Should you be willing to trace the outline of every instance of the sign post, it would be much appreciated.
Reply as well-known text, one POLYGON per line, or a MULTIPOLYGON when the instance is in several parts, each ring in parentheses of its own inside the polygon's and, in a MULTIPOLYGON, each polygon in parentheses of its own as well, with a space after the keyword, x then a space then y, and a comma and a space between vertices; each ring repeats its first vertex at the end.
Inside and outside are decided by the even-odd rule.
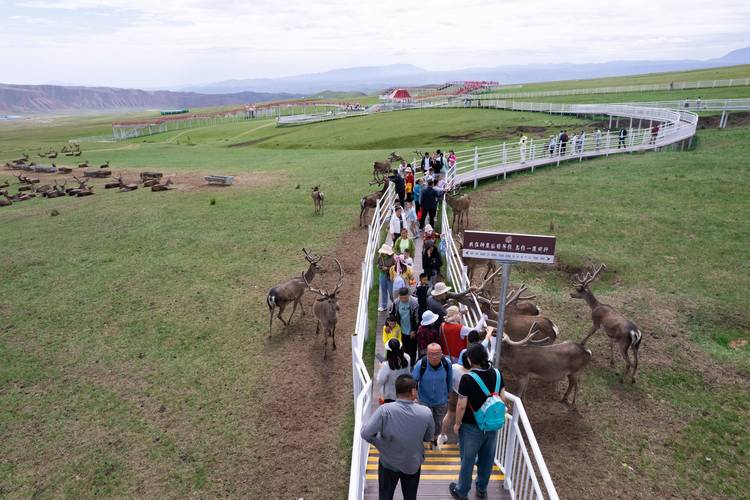
POLYGON ((509 284, 512 264, 520 262, 548 264, 554 263, 556 237, 550 236, 488 232, 466 230, 464 236, 463 257, 472 258, 492 259, 500 261, 502 268, 502 279, 499 298, 498 321, 499 337, 496 342, 494 365, 500 369, 501 361, 502 338, 505 314, 505 305, 509 284))

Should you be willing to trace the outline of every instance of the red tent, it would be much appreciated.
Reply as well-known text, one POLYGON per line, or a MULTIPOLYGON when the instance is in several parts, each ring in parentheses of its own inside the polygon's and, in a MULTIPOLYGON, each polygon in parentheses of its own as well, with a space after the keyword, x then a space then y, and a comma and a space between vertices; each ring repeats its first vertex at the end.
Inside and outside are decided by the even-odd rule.
POLYGON ((400 88, 401 89, 396 89, 390 94, 389 98, 392 100, 410 100, 412 97, 408 91, 406 89, 400 88))

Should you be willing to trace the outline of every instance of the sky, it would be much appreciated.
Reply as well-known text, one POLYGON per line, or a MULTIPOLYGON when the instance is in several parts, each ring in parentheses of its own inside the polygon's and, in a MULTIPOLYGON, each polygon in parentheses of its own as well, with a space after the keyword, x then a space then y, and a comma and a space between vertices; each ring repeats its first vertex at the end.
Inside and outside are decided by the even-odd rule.
POLYGON ((234 79, 274 77, 325 71, 338 68, 405 63, 432 70, 553 62, 602 62, 616 60, 710 59, 750 44, 750 1, 630 0, 626 2, 527 0, 432 0, 428 2, 401 0, 356 1, 352 0, 63 0, 0 0, 0 83, 57 83, 145 88, 169 88, 234 79))

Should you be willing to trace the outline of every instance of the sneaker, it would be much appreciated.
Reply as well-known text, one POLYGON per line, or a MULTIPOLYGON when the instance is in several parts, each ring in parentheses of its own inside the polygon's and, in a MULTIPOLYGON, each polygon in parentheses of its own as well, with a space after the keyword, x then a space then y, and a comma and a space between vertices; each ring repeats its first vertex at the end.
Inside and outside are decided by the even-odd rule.
POLYGON ((487 498, 487 491, 485 490, 481 490, 477 489, 476 491, 476 495, 478 498, 483 499, 487 498))
POLYGON ((437 444, 438 449, 442 449, 443 446, 447 443, 448 439, 447 435, 443 434, 438 435, 437 444))
POLYGON ((386 308, 382 307, 378 307, 378 311, 381 312, 387 311, 386 310, 386 308))
POLYGON ((460 500, 468 500, 468 496, 462 496, 458 493, 457 488, 457 483, 453 482, 449 484, 449 491, 452 497, 457 499, 460 500))

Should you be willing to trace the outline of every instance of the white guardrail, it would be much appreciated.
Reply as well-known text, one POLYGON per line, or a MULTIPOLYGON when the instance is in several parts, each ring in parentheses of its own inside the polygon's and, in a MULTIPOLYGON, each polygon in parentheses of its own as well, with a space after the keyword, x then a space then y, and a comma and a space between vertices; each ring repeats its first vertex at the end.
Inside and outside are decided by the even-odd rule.
POLYGON ((485 94, 473 94, 476 95, 485 95, 490 98, 518 98, 541 97, 618 93, 658 91, 669 90, 682 90, 725 87, 746 86, 750 85, 750 77, 742 78, 688 82, 681 82, 646 84, 637 85, 571 89, 560 90, 499 93, 490 91, 485 94))
MULTIPOLYGON (((506 144, 472 148, 456 152, 458 162, 445 174, 448 184, 476 183, 478 179, 563 161, 593 156, 607 156, 612 153, 651 150, 691 139, 697 129, 698 116, 691 112, 661 108, 603 104, 557 104, 516 102, 484 99, 481 107, 553 113, 599 115, 627 123, 628 136, 621 142, 616 132, 607 132, 598 137, 591 134, 585 135, 579 144, 569 141, 564 151, 557 143, 552 149, 547 142, 531 141, 527 145, 506 144), (648 127, 633 127, 633 120, 648 121, 648 127), (654 135, 650 127, 659 124, 659 131, 654 135)), ((362 277, 356 323, 352 344, 353 388, 355 419, 348 500, 361 500, 364 494, 367 460, 369 445, 360 438, 362 423, 371 415, 372 382, 363 359, 363 350, 368 334, 368 317, 369 295, 373 285, 374 259, 380 242, 382 229, 396 198, 392 183, 377 205, 368 232, 367 248, 362 266, 362 277)), ((499 433, 495 461, 505 475, 504 486, 513 499, 557 500, 558 496, 521 400, 512 394, 507 394, 513 405, 503 430, 499 433)), ((460 252, 454 242, 446 209, 441 210, 441 232, 446 243, 446 261, 448 278, 458 291, 468 288, 469 282, 460 252)), ((482 314, 475 300, 469 307, 469 320, 475 324, 482 314)))

